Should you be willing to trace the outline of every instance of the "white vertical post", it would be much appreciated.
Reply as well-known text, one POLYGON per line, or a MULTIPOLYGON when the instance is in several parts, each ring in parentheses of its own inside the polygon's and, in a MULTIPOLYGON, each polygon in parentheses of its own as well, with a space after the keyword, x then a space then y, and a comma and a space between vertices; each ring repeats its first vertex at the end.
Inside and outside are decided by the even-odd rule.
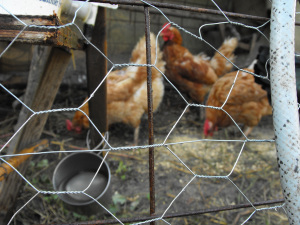
POLYGON ((271 88, 273 111, 273 119, 275 134, 278 164, 281 183, 285 200, 285 207, 290 224, 300 225, 300 144, 299 119, 297 107, 296 82, 295 75, 295 60, 294 49, 295 39, 294 35, 295 29, 295 14, 296 0, 272 0, 270 46, 271 81, 271 88))

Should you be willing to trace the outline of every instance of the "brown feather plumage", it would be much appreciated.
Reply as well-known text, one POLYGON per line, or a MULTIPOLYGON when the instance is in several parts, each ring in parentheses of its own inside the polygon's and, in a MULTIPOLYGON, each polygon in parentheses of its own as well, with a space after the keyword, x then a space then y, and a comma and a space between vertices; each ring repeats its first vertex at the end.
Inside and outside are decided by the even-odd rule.
MULTIPOLYGON (((207 104, 208 106, 221 107, 225 103, 223 109, 233 118, 236 123, 240 123, 252 128, 257 125, 263 116, 272 114, 272 110, 267 97, 267 93, 260 85, 255 82, 253 75, 240 71, 227 101, 226 100, 238 71, 234 71, 225 75, 216 81, 212 88, 208 97, 207 104)), ((211 108, 206 108, 206 120, 211 122, 210 133, 217 127, 226 127, 234 124, 231 118, 223 111, 211 108)), ((244 69, 248 71, 253 72, 253 69, 244 69)))
MULTIPOLYGON (((137 144, 138 138, 138 131, 142 116, 147 110, 147 66, 129 66, 121 70, 112 71, 107 77, 107 109, 108 125, 121 122, 129 125, 135 128, 134 142, 137 144)), ((152 74, 153 104, 153 110, 156 111, 162 100, 164 93, 164 87, 162 75, 159 71, 152 67, 151 70, 152 74)), ((146 47, 144 36, 136 45, 132 52, 131 63, 138 64, 146 64, 146 47)), ((156 52, 155 34, 151 33, 150 35, 151 45, 151 64, 154 64, 157 55, 156 67, 163 73, 165 72, 165 63, 162 59, 162 53, 158 48, 156 52)), ((89 128, 89 122, 86 116, 78 110, 72 119, 73 126, 79 126, 85 129, 89 128)), ((87 102, 81 109, 89 116, 88 104, 87 102)))
MULTIPOLYGON (((192 55, 189 50, 182 46, 182 38, 178 29, 168 26, 166 26, 161 35, 165 41, 163 48, 163 58, 166 62, 166 75, 171 82, 181 91, 187 93, 191 99, 197 103, 202 103, 205 97, 214 83, 218 78, 218 77, 231 70, 232 64, 228 63, 226 59, 218 53, 215 54, 213 58, 209 60, 204 56, 200 54, 198 55, 192 55)), ((234 56, 233 52, 237 46, 237 38, 226 39, 218 51, 230 60, 233 60, 234 56)))

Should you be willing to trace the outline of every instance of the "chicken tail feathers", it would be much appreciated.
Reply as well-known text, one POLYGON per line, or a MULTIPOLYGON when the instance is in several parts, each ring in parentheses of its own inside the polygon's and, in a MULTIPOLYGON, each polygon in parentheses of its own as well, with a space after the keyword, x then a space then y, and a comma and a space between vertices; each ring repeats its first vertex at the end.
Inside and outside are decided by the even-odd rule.
POLYGON ((234 37, 232 38, 230 38, 226 39, 218 50, 221 53, 216 52, 210 62, 211 67, 215 70, 216 74, 219 76, 223 75, 231 70, 233 66, 231 62, 234 58, 234 52, 237 47, 238 43, 238 39, 234 37))
MULTIPOLYGON (((130 61, 133 63, 140 63, 145 64, 146 62, 146 43, 145 36, 142 36, 139 41, 135 46, 132 52, 130 61)), ((151 32, 150 35, 151 57, 151 63, 154 63, 154 61, 156 57, 156 38, 154 34, 154 33, 151 32)))

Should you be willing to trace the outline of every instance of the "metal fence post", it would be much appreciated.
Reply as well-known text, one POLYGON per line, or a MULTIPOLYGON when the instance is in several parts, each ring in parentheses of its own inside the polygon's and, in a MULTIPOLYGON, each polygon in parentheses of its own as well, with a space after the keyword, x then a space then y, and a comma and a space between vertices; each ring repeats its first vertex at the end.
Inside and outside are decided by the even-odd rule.
MULTIPOLYGON (((152 81, 152 74, 151 67, 147 67, 147 93, 148 115, 148 121, 149 139, 148 143, 150 145, 154 144, 153 110, 152 81)), ((150 215, 154 215, 155 213, 155 179, 154 158, 154 147, 149 147, 149 180, 150 208, 150 215)), ((145 5, 144 9, 145 21, 145 29, 146 51, 146 58, 147 64, 151 64, 151 49, 150 42, 151 44, 150 37, 150 22, 149 7, 145 5)), ((155 221, 151 221, 150 225, 155 225, 155 221)))
POLYGON ((294 38, 295 26, 295 12, 296 0, 290 0, 286 1, 278 0, 273 0, 272 6, 271 21, 270 47, 271 81, 271 85, 273 112, 273 119, 275 135, 277 154, 278 165, 280 174, 281 183, 285 200, 285 207, 290 224, 300 224, 300 166, 299 161, 300 157, 299 120, 297 105, 295 70, 294 38))

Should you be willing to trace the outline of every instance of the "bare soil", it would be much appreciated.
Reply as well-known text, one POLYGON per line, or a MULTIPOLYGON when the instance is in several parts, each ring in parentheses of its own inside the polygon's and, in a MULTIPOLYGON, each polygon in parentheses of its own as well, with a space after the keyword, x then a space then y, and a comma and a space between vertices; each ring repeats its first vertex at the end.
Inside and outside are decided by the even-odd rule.
MULTIPOLYGON (((167 147, 155 147, 155 201, 157 215, 190 213, 196 211, 239 204, 245 204, 282 198, 279 176, 277 168, 275 145, 273 142, 242 142, 243 138, 236 127, 232 127, 218 131, 210 141, 205 141, 202 133, 203 119, 199 108, 192 107, 187 109, 177 124, 178 119, 184 111, 186 104, 181 97, 167 84, 163 102, 154 116, 154 132, 156 144, 167 143, 167 147), (224 177, 213 178, 208 176, 228 176, 224 177)), ((111 179, 110 188, 111 198, 109 203, 98 201, 104 204, 108 210, 119 218, 135 218, 149 215, 149 189, 148 148, 133 149, 109 152, 106 161, 111 169, 111 179)), ((80 222, 113 219, 109 213, 104 213, 100 206, 93 204, 93 209, 89 206, 74 209, 61 201, 57 195, 50 194, 46 195, 39 194, 16 215, 11 224, 76 224, 80 222)), ((65 119, 72 118, 73 112, 49 113, 49 118, 42 138, 47 138, 52 142, 48 150, 75 150, 86 147, 85 135, 78 136, 66 130, 65 125, 65 119)), ((61 152, 54 154, 43 154, 31 157, 31 163, 25 176, 37 189, 53 191, 52 180, 53 172, 59 161, 69 154, 61 152)), ((244 221, 255 211, 254 207, 235 210, 217 212, 166 219, 169 224, 240 224, 244 221)), ((6 134, 12 134, 17 113, 12 110, 11 106, 12 98, 2 91, 0 96, 3 103, 1 107, 1 125, 2 145, 11 136, 6 134)), ((109 143, 114 147, 132 146, 133 140, 133 129, 123 124, 115 124, 110 127, 109 143)), ((86 91, 66 88, 60 90, 53 108, 73 107, 79 105, 86 96, 86 91)), ((287 219, 282 209, 276 210, 258 211, 249 219, 248 224, 288 224, 287 219)), ((265 117, 250 135, 249 139, 274 139, 272 117, 265 117)), ((29 185, 23 182, 16 204, 15 211, 24 205, 37 192, 29 185)), ((142 117, 141 129, 139 139, 139 145, 146 145, 148 141, 147 116, 142 117)), ((167 224, 161 220, 156 224, 167 224)))

